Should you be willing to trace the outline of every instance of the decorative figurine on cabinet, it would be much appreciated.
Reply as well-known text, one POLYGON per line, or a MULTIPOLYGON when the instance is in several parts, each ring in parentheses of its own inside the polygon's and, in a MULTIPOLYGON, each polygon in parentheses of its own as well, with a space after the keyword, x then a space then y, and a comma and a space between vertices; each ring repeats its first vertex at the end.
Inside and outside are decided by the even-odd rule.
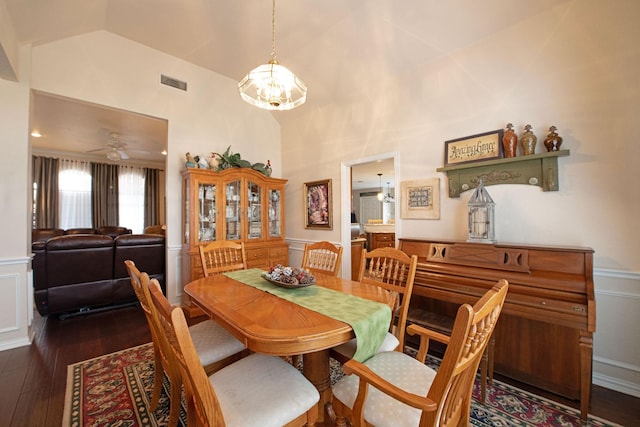
POLYGON ((188 152, 185 154, 186 160, 186 167, 189 168, 195 168, 197 167, 197 163, 195 158, 192 156, 190 152, 188 152))
POLYGON ((517 146, 518 138, 513 130, 513 126, 511 122, 506 125, 506 129, 503 136, 503 142, 502 140, 504 151, 504 157, 509 158, 515 157, 516 155, 517 146))
POLYGON ((521 138, 521 142, 524 155, 530 155, 535 153, 535 149, 537 141, 537 137, 533 134, 531 125, 527 124, 524 129, 525 131, 521 138))
POLYGON ((207 160, 204 156, 197 156, 198 168, 205 169, 209 169, 209 164, 207 160))
POLYGON ((563 141, 563 138, 559 136, 556 132, 557 128, 554 126, 549 127, 549 133, 544 141, 544 144, 548 152, 555 151, 559 151, 561 145, 563 141))

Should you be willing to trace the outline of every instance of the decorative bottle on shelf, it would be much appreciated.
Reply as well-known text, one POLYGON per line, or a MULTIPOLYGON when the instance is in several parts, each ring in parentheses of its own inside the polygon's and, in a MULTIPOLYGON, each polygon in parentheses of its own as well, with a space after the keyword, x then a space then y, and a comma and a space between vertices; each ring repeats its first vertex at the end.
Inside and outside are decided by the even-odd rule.
POLYGON ((535 149, 537 141, 537 137, 533 134, 531 125, 527 124, 524 129, 525 131, 521 138, 521 142, 524 155, 530 155, 535 153, 535 149))
POLYGON ((272 173, 272 168, 270 162, 270 160, 268 160, 265 169, 265 175, 268 177, 270 177, 272 173))
POLYGON ((502 142, 504 151, 504 157, 509 158, 516 156, 517 143, 518 139, 517 136, 513 130, 513 126, 511 122, 506 125, 506 129, 504 133, 502 142))
POLYGON ((558 129, 554 126, 549 127, 549 133, 544 141, 544 144, 548 152, 555 151, 559 151, 563 140, 562 136, 561 138, 555 131, 558 129))

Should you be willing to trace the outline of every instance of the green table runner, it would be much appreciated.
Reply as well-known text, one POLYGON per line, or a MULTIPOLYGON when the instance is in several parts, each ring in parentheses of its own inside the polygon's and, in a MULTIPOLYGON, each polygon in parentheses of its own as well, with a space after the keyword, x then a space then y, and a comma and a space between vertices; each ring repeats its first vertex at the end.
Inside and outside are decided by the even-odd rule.
POLYGON ((357 350, 353 357, 357 361, 363 362, 373 355, 381 345, 389 328, 391 317, 391 308, 387 305, 319 286, 313 286, 291 289, 280 287, 269 282, 261 277, 263 270, 257 269, 247 269, 224 273, 228 277, 264 291, 350 325, 354 331, 357 342, 357 350))

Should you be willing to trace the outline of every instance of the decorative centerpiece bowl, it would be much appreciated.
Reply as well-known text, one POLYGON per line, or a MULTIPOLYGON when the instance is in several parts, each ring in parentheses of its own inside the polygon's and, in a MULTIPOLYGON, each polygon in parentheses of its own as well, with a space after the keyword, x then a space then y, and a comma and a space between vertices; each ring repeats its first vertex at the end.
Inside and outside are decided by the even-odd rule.
POLYGON ((308 270, 304 270, 300 268, 284 266, 280 264, 278 264, 261 274, 262 278, 278 286, 286 288, 298 288, 310 286, 315 284, 315 278, 308 270))

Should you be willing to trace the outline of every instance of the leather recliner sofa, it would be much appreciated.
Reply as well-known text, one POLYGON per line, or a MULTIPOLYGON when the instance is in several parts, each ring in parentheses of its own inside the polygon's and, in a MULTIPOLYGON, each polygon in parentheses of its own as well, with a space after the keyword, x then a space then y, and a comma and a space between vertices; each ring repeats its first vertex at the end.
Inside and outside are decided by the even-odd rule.
POLYGON ((33 262, 34 296, 36 306, 40 315, 67 314, 108 308, 137 302, 124 262, 128 259, 134 261, 137 267, 159 281, 164 291, 165 287, 165 237, 160 235, 134 234, 122 234, 113 238, 107 235, 95 234, 69 234, 50 238, 48 241, 33 242, 34 258, 33 262))

